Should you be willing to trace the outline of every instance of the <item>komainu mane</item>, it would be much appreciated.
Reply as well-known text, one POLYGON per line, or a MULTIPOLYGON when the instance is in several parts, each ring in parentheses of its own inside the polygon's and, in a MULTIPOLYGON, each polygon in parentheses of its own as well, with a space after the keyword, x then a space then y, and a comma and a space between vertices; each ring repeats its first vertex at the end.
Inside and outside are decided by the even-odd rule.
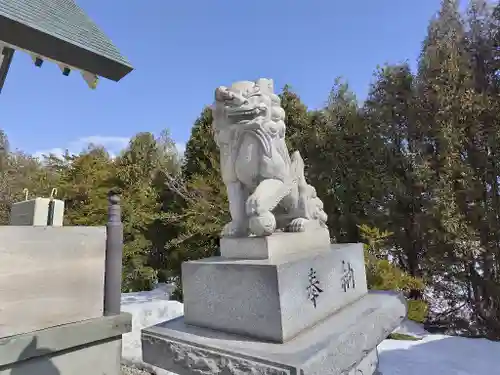
POLYGON ((326 225, 327 216, 323 210, 323 203, 317 196, 314 187, 307 183, 304 176, 304 163, 297 150, 290 157, 285 141, 285 113, 281 106, 280 98, 274 93, 272 80, 260 79, 255 82, 247 81, 236 82, 230 87, 220 87, 216 89, 213 111, 215 139, 220 149, 222 178, 227 188, 232 221, 225 226, 222 236, 242 237, 250 235, 263 236, 270 235, 277 230, 283 230, 289 232, 300 232, 326 225))

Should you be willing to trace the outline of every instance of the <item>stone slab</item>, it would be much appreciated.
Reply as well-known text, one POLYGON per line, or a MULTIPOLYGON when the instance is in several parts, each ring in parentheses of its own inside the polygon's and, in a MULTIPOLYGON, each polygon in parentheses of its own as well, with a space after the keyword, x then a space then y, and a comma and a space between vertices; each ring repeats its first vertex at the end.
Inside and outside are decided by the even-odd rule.
POLYGON ((328 230, 324 228, 319 228, 310 231, 295 233, 277 232, 269 236, 261 237, 250 237, 240 238, 222 237, 220 241, 220 248, 221 256, 230 259, 275 259, 297 253, 304 253, 321 250, 328 250, 330 246, 330 235, 328 230))
POLYGON ((324 319, 339 309, 365 295, 367 291, 364 258, 362 244, 345 244, 336 246, 330 250, 307 254, 296 254, 276 261, 270 260, 230 260, 220 257, 216 257, 184 263, 182 267, 185 319, 188 324, 215 329, 277 342, 283 342, 292 338, 305 329, 324 319), (353 277, 348 286, 343 284, 349 266, 353 277), (316 291, 316 286, 319 290, 317 298, 312 298, 311 293, 316 291), (318 285, 312 285, 314 280, 310 279, 315 279, 318 285))
POLYGON ((389 335, 400 323, 406 315, 406 302, 400 295, 389 292, 370 292, 362 298, 339 311, 335 314, 286 343, 278 344, 193 326, 186 324, 183 316, 142 330, 142 348, 144 362, 181 375, 196 374, 230 374, 239 375, 243 373, 253 374, 282 375, 320 375, 324 374, 337 375, 359 375, 359 370, 367 370, 363 374, 370 375, 375 371, 377 359, 375 350, 377 345, 389 335))
POLYGON ((89 373, 107 375, 120 375, 122 340, 122 334, 126 333, 131 331, 131 316, 128 312, 117 315, 112 315, 59 326, 0 339, 0 375, 88 375, 89 373))
POLYGON ((132 316, 128 313, 122 313, 118 315, 111 315, 63 325, 32 332, 11 336, 10 337, 0 338, 0 368, 15 362, 24 361, 34 358, 41 355, 39 348, 43 347, 47 352, 54 353, 112 338, 121 337, 122 334, 130 332, 132 328, 132 316))
POLYGON ((0 366, 0 375, 122 375, 120 362, 122 343, 121 337, 114 338, 88 344, 67 351, 59 352, 52 352, 48 349, 35 343, 33 345, 37 350, 38 356, 30 360, 17 362, 4 366, 0 366))
POLYGON ((347 375, 381 375, 378 371, 379 360, 378 351, 376 347, 370 351, 359 363, 352 368, 347 375))
POLYGON ((9 336, 73 322, 99 317, 103 315, 104 282, 106 231, 105 227, 43 227, 21 226, 0 226, 0 337, 9 336))

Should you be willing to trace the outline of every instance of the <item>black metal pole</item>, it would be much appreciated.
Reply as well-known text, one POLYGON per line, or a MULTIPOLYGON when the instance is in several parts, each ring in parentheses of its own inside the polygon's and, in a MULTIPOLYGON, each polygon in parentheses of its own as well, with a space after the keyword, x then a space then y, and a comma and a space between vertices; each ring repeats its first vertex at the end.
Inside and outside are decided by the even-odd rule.
POLYGON ((121 221, 120 197, 116 194, 110 191, 108 198, 109 201, 106 246, 105 263, 105 272, 104 307, 104 315, 110 315, 119 314, 121 309, 121 294, 122 272, 123 238, 123 225, 121 221))

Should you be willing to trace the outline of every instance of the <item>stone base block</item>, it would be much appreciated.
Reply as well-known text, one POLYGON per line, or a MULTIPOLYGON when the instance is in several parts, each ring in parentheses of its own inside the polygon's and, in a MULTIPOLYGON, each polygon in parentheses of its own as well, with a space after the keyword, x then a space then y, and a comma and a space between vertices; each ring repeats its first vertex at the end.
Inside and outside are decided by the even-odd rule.
POLYGON ((225 374, 310 375, 328 374, 333 375, 370 375, 375 374, 378 361, 376 347, 383 340, 397 327, 406 315, 406 302, 400 295, 387 292, 371 292, 315 326, 305 331, 293 339, 283 344, 265 342, 250 338, 187 325, 182 317, 159 324, 142 330, 142 342, 143 360, 147 363, 181 375, 202 374, 225 374))
POLYGON ((121 315, 101 317, 18 335, 0 338, 0 375, 83 375, 94 374, 121 375, 121 364, 122 334, 131 331, 131 315, 123 312, 121 315))
POLYGON ((339 309, 365 295, 367 291, 365 268, 362 244, 346 244, 314 253, 292 255, 278 260, 233 260, 217 257, 183 263, 182 267, 185 320, 187 324, 210 328, 276 342, 284 342, 327 317, 339 309))
POLYGON ((103 313, 105 260, 106 252, 106 227, 69 226, 65 227, 0 226, 0 337, 12 336, 70 323, 101 317, 103 313))
POLYGON ((304 254, 312 251, 327 250, 330 248, 330 235, 328 229, 324 228, 318 228, 318 229, 297 233, 277 232, 270 236, 260 237, 252 237, 238 238, 222 237, 220 241, 220 248, 221 256, 230 259, 275 259, 293 254, 299 253, 304 254))

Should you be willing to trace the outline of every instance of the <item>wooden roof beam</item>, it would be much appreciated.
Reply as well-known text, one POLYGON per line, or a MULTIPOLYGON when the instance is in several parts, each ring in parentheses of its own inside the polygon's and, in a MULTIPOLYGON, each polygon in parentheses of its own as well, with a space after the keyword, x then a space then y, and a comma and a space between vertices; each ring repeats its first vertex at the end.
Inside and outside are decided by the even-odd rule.
POLYGON ((11 48, 2 44, 0 44, 0 93, 1 93, 12 61, 14 53, 14 49, 11 48))

